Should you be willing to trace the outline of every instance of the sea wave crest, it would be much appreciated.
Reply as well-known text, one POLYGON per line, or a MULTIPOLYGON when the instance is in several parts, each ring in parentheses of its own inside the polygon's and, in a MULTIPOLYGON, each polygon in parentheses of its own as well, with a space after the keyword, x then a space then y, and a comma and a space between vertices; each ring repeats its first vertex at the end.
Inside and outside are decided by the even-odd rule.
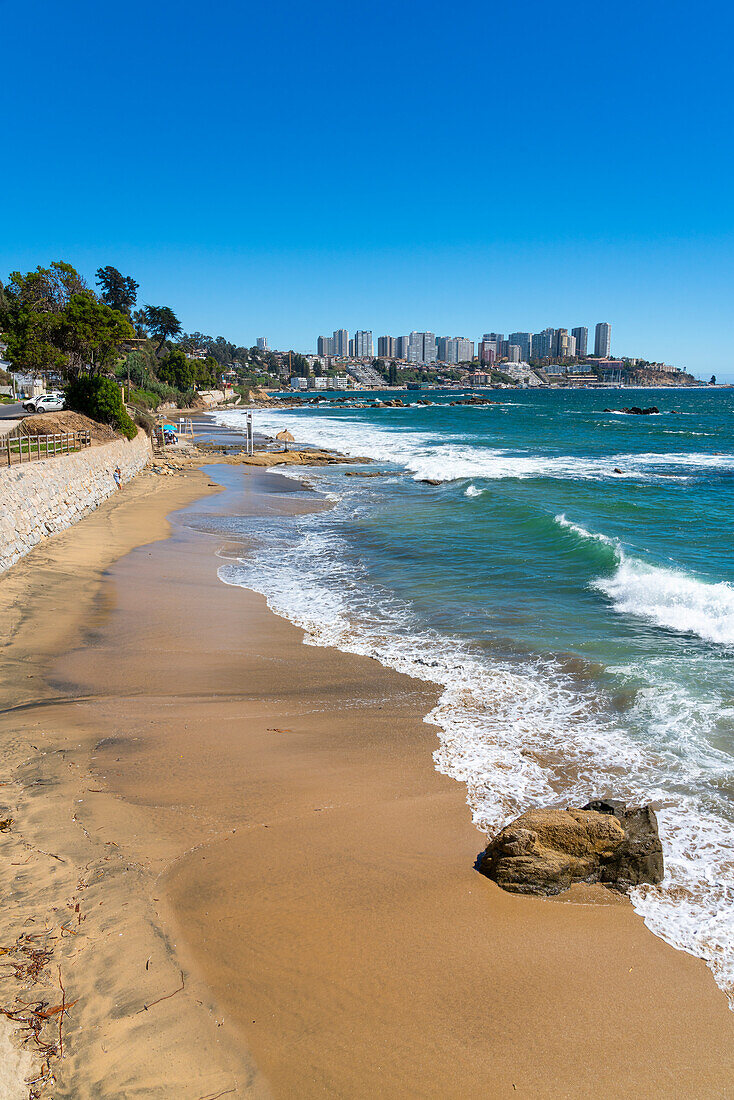
POLYGON ((702 580, 678 568, 664 567, 646 562, 625 552, 618 540, 590 531, 561 514, 555 517, 557 524, 582 539, 613 547, 617 567, 611 576, 594 578, 590 586, 611 599, 615 610, 621 614, 631 615, 668 630, 694 634, 706 641, 721 645, 734 645, 734 586, 726 582, 711 582, 702 580))

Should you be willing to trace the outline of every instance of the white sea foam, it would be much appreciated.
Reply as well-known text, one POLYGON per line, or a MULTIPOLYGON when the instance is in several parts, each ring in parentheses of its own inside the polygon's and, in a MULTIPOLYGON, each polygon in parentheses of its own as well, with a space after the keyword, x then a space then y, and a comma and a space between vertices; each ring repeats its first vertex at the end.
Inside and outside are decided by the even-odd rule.
POLYGON ((556 523, 582 538, 603 543, 614 548, 618 566, 612 576, 595 578, 591 586, 606 595, 619 613, 638 617, 660 627, 682 633, 692 633, 707 641, 723 645, 734 645, 734 586, 726 582, 713 583, 701 580, 679 569, 657 566, 626 554, 619 542, 604 535, 591 532, 560 515, 556 516, 556 523))
POLYGON ((621 547, 618 541, 605 535, 591 532, 581 526, 570 521, 566 518, 565 514, 559 514, 554 518, 558 525, 571 531, 579 537, 614 547, 621 556, 622 552, 621 547))
POLYGON ((484 490, 480 489, 473 484, 469 484, 466 489, 464 495, 469 498, 475 498, 481 496, 484 490))
MULTIPOLYGON (((256 431, 273 434, 286 427, 300 443, 308 442, 335 449, 349 456, 363 456, 379 462, 396 464, 410 471, 416 480, 501 479, 553 478, 558 479, 603 480, 619 478, 653 481, 714 469, 734 469, 734 455, 698 453, 625 453, 603 456, 548 455, 496 447, 478 447, 465 441, 464 436, 448 431, 416 431, 395 423, 389 426, 360 419, 360 411, 347 409, 326 417, 317 412, 296 413, 274 410, 254 410, 253 417, 256 431)), ((215 413, 216 421, 231 428, 244 430, 244 413, 235 410, 215 413)))
POLYGON ((625 614, 633 615, 670 630, 695 634, 705 640, 724 645, 734 645, 734 587, 726 582, 707 583, 679 570, 660 568, 632 558, 623 558, 613 576, 596 580, 593 585, 612 600, 616 610, 625 614))

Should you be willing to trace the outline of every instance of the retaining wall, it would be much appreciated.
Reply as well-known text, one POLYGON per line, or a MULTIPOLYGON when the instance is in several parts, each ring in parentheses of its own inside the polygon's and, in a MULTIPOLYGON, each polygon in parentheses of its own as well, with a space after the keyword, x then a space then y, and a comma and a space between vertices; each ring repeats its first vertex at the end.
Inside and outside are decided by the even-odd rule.
POLYGON ((0 469, 0 573, 7 569, 44 538, 67 528, 93 510, 116 490, 112 473, 119 464, 123 482, 130 480, 148 464, 152 455, 150 442, 144 431, 140 430, 132 442, 125 439, 92 447, 70 454, 0 469))

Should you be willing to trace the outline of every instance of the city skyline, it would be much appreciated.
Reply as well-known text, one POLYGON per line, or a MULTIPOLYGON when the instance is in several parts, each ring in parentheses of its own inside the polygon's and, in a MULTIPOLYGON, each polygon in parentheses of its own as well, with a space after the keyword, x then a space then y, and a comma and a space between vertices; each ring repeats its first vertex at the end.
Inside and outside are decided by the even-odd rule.
MULTIPOLYGON (((414 330, 404 335, 383 334, 377 337, 376 354, 374 350, 373 330, 358 330, 351 339, 348 329, 333 330, 332 336, 318 335, 315 354, 323 358, 345 357, 354 358, 381 358, 428 364, 435 362, 453 364, 472 361, 476 357, 480 363, 488 364, 506 359, 513 363, 545 359, 563 360, 581 358, 607 359, 611 357, 611 323, 599 322, 595 324, 593 356, 588 350, 588 326, 578 326, 572 329, 548 327, 536 333, 526 330, 510 332, 506 338, 503 333, 486 332, 477 340, 464 336, 441 336, 429 330, 422 331, 414 330)), ((313 355, 314 349, 310 348, 300 350, 313 355)), ((644 356, 624 355, 631 360, 644 356)))

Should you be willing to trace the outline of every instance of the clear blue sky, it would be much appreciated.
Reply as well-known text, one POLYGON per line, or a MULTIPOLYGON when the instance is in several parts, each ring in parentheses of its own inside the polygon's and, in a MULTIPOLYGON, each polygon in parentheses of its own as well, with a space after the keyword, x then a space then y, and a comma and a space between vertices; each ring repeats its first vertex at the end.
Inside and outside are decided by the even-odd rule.
POLYGON ((734 21, 730 4, 677 1, 437 4, 431 0, 245 3, 130 0, 124 5, 0 0, 2 34, 3 134, 0 276, 63 257, 92 279, 95 268, 109 263, 138 278, 142 302, 172 305, 185 326, 250 345, 261 334, 276 348, 315 349, 316 335, 341 327, 396 334, 418 329, 476 338, 483 333, 613 322, 613 352, 668 360, 702 375, 734 376, 730 317, 734 303, 734 166, 731 40, 734 21))

